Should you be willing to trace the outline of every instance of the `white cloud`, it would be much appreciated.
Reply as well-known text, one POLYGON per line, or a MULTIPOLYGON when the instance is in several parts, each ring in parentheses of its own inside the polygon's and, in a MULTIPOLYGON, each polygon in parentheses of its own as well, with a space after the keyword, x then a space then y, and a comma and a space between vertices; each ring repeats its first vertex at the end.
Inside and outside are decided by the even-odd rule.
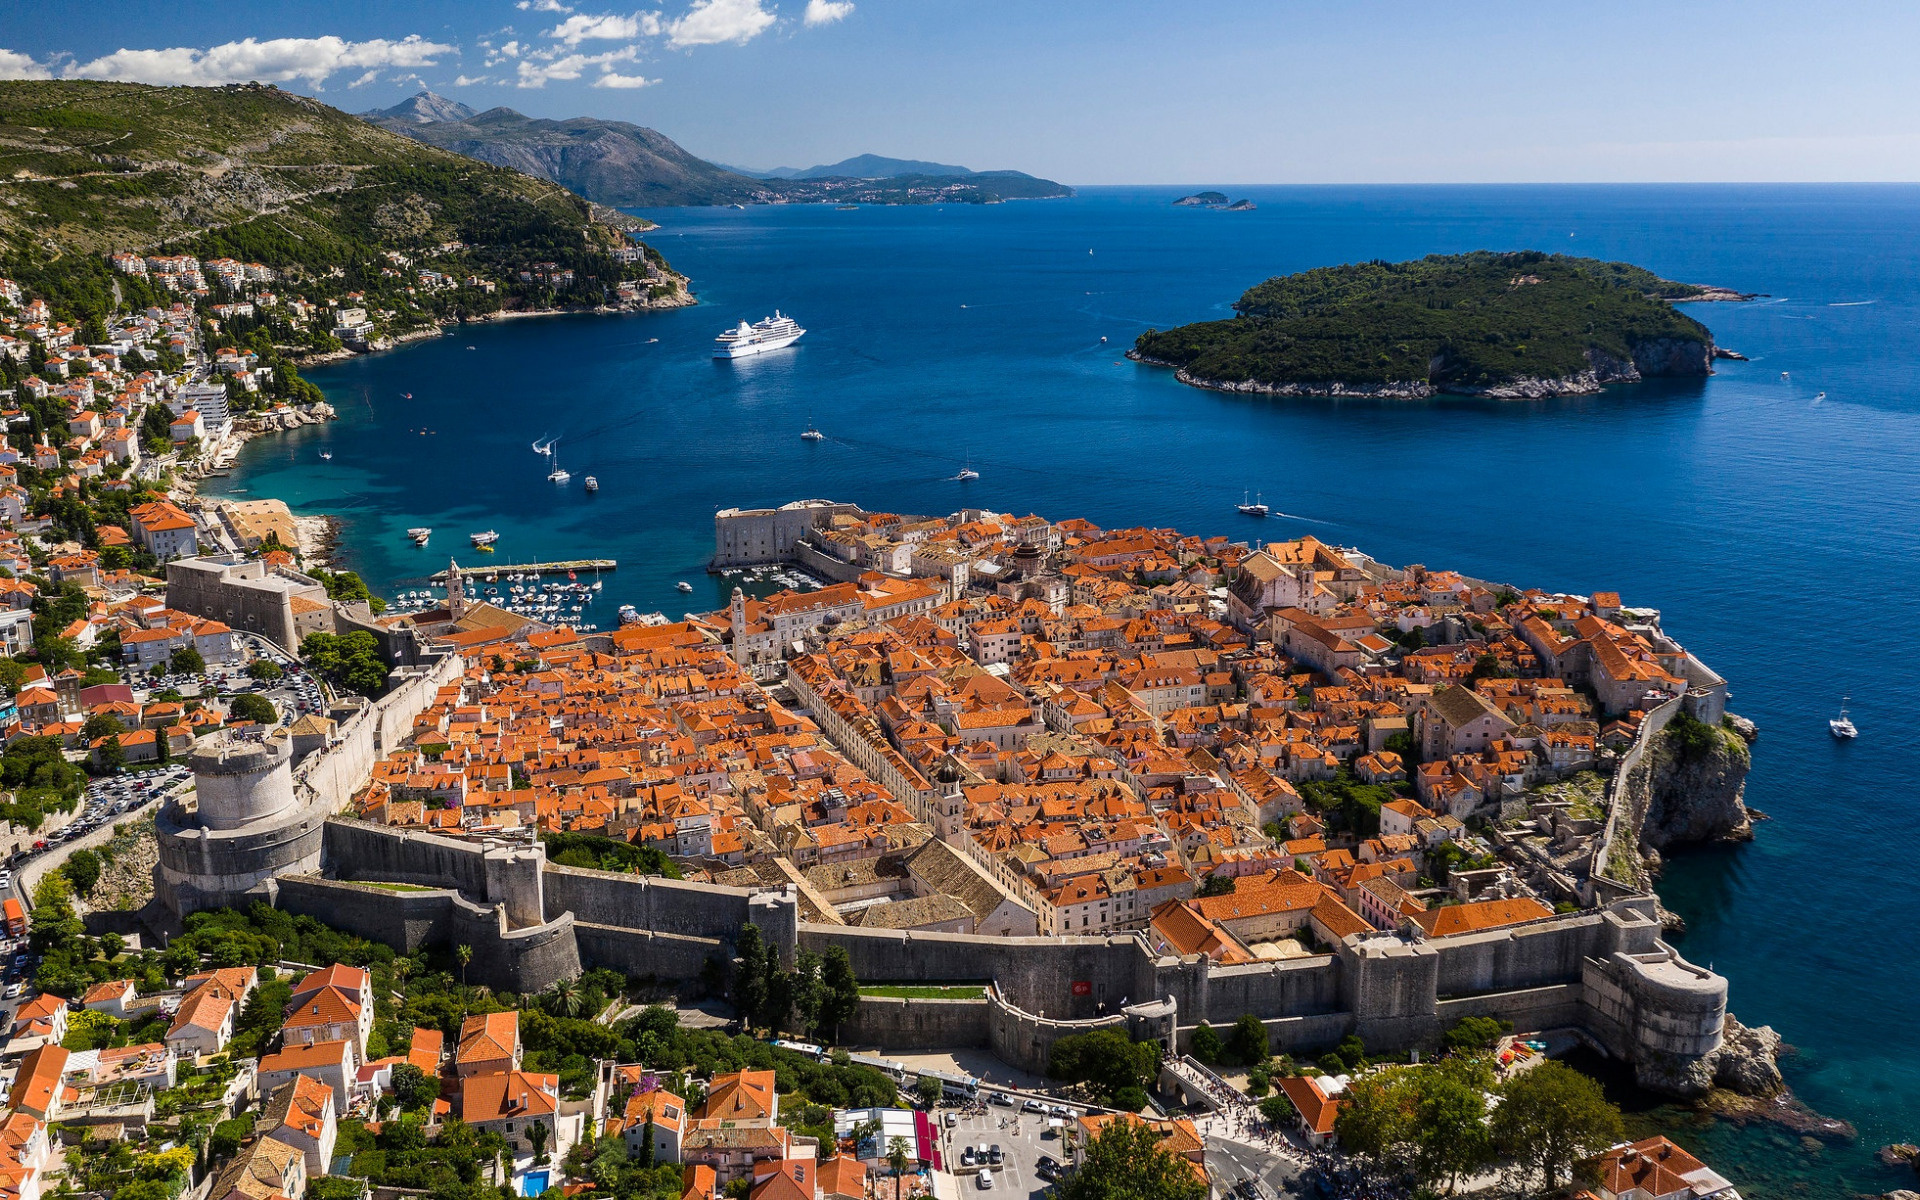
POLYGON ((544 33, 547 37, 562 41, 571 47, 585 40, 628 40, 641 36, 655 36, 661 31, 657 16, 637 14, 623 16, 615 14, 593 15, 577 14, 544 33))
POLYGON ((571 13, 573 9, 555 0, 519 0, 515 8, 525 11, 551 12, 564 14, 571 13))
POLYGON ((455 86, 464 87, 492 83, 493 79, 483 76, 469 76, 461 73, 454 81, 455 86))
POLYGON ((612 71, 608 71, 593 82, 592 86, 596 88, 625 89, 635 89, 649 86, 660 81, 637 75, 625 75, 612 71))
POLYGON ((804 23, 808 26, 819 26, 834 23, 850 15, 854 10, 855 6, 852 0, 808 0, 804 15, 804 23))
POLYGON ((639 48, 632 45, 598 55, 568 54, 537 61, 523 61, 517 64, 517 87, 528 89, 542 88, 551 80, 570 81, 579 79, 589 67, 599 67, 610 72, 612 64, 634 60, 638 56, 639 48))
POLYGON ((376 39, 354 43, 335 36, 257 40, 250 38, 202 49, 186 47, 139 50, 125 48, 84 63, 71 64, 61 71, 64 77, 135 81, 157 84, 211 85, 251 81, 277 83, 303 78, 317 87, 338 71, 436 65, 435 56, 453 51, 454 47, 410 35, 400 40, 376 39))
POLYGON ((53 73, 49 66, 41 64, 28 55, 0 48, 0 78, 9 79, 49 79, 53 77, 53 73))
POLYGON ((518 58, 523 50, 520 41, 515 40, 498 47, 497 53, 506 58, 518 58))
POLYGON ((677 48, 733 42, 745 43, 775 24, 776 16, 762 7, 761 0, 696 0, 686 14, 666 25, 670 45, 677 48))
POLYGON ((379 77, 379 71, 375 69, 366 72, 348 84, 349 89, 360 87, 373 82, 379 77))

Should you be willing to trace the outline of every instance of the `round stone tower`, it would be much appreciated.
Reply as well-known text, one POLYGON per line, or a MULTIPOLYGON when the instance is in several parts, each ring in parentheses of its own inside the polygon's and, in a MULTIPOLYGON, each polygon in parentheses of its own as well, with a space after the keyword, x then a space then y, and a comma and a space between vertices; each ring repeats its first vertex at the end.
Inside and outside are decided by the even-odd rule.
POLYGON ((303 800, 291 776, 292 751, 288 739, 259 739, 224 734, 193 753, 189 761, 196 780, 192 806, 178 800, 165 805, 155 820, 159 854, 155 871, 156 893, 177 916, 212 907, 243 906, 256 898, 270 898, 273 878, 318 871, 327 807, 310 791, 303 800))
POLYGON ((289 739, 255 740, 224 739, 211 747, 196 750, 188 760, 196 780, 199 824, 211 830, 235 830, 270 819, 293 807, 295 799, 291 776, 292 751, 289 739))

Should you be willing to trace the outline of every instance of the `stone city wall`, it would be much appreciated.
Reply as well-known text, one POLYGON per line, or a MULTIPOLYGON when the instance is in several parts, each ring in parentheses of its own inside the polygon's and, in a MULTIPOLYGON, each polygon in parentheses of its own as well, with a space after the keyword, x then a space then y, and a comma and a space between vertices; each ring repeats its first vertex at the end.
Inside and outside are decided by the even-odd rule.
POLYGON ((485 898, 488 890, 483 848, 480 844, 413 830, 397 830, 341 817, 327 821, 322 865, 329 875, 342 880, 362 879, 454 888, 473 898, 485 898))
POLYGON ((280 879, 276 906, 297 915, 309 915, 330 925, 409 953, 425 945, 470 946, 473 953, 463 975, 470 982, 505 991, 528 993, 543 991, 557 981, 578 976, 582 969, 574 925, 570 915, 532 928, 510 928, 504 908, 481 905, 452 889, 410 892, 327 879, 311 875, 280 879))
POLYGON ((878 1047, 885 1051, 906 1051, 982 1047, 990 1044, 989 1002, 985 998, 969 999, 876 997, 862 996, 854 1019, 842 1024, 838 1032, 840 1043, 878 1047))

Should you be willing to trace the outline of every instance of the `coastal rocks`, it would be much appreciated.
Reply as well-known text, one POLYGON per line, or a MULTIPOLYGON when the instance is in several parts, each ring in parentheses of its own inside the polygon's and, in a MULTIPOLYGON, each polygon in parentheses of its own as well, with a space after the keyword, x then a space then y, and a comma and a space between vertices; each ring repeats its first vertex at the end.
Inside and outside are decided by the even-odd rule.
MULTIPOLYGON (((1915 1167, 1920 1160, 1920 1146, 1902 1143, 1885 1146, 1875 1153, 1882 1165, 1915 1167)), ((1915 1193, 1890 1193, 1889 1195, 1901 1194, 1910 1195, 1915 1193)))
POLYGON ((1632 348, 1633 362, 1642 377, 1671 376, 1704 376, 1712 373, 1713 343, 1689 339, 1659 338, 1636 343, 1632 348))
POLYGON ((1751 763, 1745 743, 1730 731, 1714 728, 1715 738, 1706 750, 1684 749, 1670 729, 1658 737, 1649 748, 1644 767, 1629 783, 1629 801, 1640 814, 1640 844, 1659 850, 1676 844, 1750 840, 1753 828, 1743 802, 1744 785, 1751 763))
POLYGON ((1903 1189, 1888 1192, 1883 1194, 1882 1200, 1920 1200, 1920 1193, 1903 1189))
POLYGON ((1727 719, 1733 731, 1743 739, 1748 745, 1752 745, 1758 738, 1758 729, 1756 723, 1745 717, 1729 713, 1727 719))
POLYGON ((1717 1086, 1746 1096, 1769 1097, 1779 1094, 1785 1085, 1777 1062, 1784 1042, 1770 1026, 1746 1027, 1728 1012, 1723 1025, 1723 1044, 1715 1056, 1714 1081, 1717 1086))

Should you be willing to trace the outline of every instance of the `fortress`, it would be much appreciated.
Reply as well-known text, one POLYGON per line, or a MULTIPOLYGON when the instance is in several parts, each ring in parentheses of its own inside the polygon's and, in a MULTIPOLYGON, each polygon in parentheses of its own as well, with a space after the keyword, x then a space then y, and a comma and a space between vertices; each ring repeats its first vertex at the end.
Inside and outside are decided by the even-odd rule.
POLYGON ((1145 937, 1003 938, 816 925, 802 920, 794 890, 744 889, 556 866, 535 842, 480 841, 377 826, 335 816, 378 755, 458 670, 457 658, 411 672, 391 694, 351 718, 335 744, 291 769, 288 749, 269 741, 231 741, 193 756, 199 808, 170 805, 159 821, 158 893, 175 914, 260 899, 409 953, 424 946, 471 946, 470 978, 498 989, 531 993, 594 966, 665 983, 695 982, 730 956, 742 926, 754 923, 789 963, 799 951, 844 947, 865 982, 970 981, 988 985, 985 998, 969 1000, 866 999, 846 1038, 891 1049, 981 1046, 1025 1070, 1042 1070, 1055 1038, 1109 1025, 1181 1049, 1199 1023, 1228 1024, 1249 1011, 1263 1019, 1277 1052, 1313 1052, 1353 1032, 1378 1051, 1433 1045, 1444 1030, 1466 1015, 1501 1017, 1522 1030, 1572 1028, 1655 1087, 1699 1091, 1713 1079, 1726 1021, 1726 980, 1686 961, 1661 940, 1652 896, 1628 896, 1597 908, 1473 935, 1412 942, 1390 934, 1354 935, 1325 955, 1238 966, 1151 952, 1145 937))

